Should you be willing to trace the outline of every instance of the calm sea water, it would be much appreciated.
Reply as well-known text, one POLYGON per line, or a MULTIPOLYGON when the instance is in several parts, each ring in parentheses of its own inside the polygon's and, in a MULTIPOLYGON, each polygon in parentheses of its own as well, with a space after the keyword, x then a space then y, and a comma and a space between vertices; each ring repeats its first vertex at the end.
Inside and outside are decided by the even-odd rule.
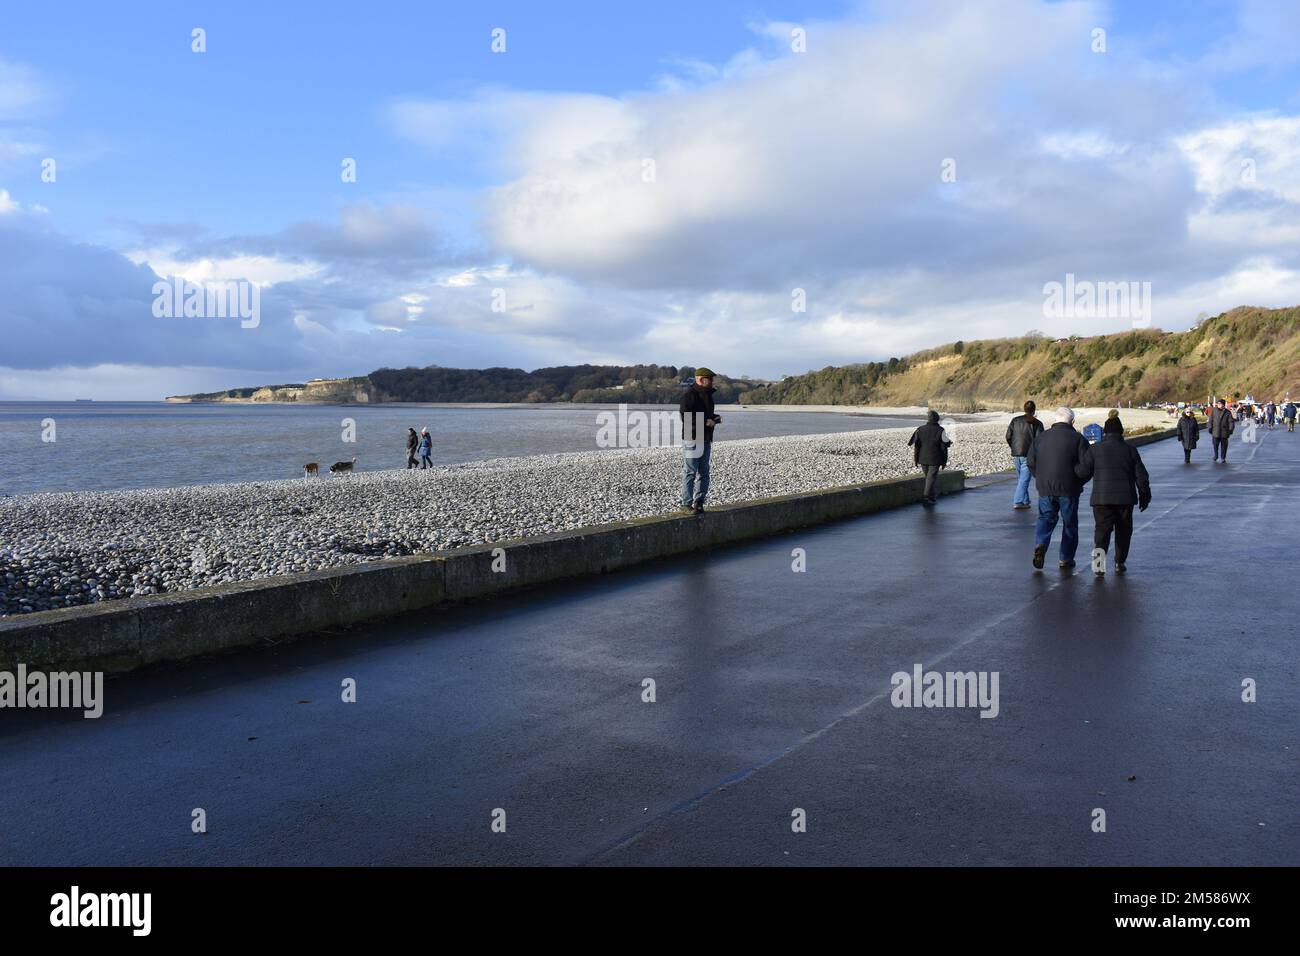
MULTIPOLYGON (((331 462, 357 457, 357 471, 404 468, 406 429, 428 427, 433 440, 433 460, 436 464, 596 449, 597 413, 618 406, 592 405, 541 405, 522 408, 460 407, 390 404, 374 406, 214 405, 94 403, 0 403, 0 445, 5 451, 5 467, 0 470, 0 496, 43 491, 107 490, 301 477, 304 462, 319 461, 323 475, 331 462), (345 418, 355 421, 355 442, 344 442, 345 418), (55 441, 42 441, 52 419, 55 441)), ((874 429, 912 424, 909 420, 822 413, 766 412, 719 406, 724 419, 717 440, 874 429)), ((664 411, 671 406, 629 406, 637 410, 664 411)))

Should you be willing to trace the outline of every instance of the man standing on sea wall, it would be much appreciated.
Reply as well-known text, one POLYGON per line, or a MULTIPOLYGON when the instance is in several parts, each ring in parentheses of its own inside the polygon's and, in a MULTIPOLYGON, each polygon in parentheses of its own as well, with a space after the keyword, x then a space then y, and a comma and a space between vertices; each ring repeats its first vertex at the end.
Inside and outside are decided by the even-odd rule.
POLYGON ((1209 421, 1209 428, 1212 440, 1214 461, 1226 463, 1227 458, 1229 438, 1235 429, 1235 424, 1231 412, 1227 409, 1225 400, 1221 398, 1217 400, 1216 407, 1211 413, 1209 421))
POLYGON ((1039 515, 1036 525, 1036 544, 1033 555, 1033 566, 1038 570, 1044 566, 1045 555, 1058 520, 1062 523, 1059 567, 1064 570, 1074 567, 1078 543, 1078 509, 1080 496, 1087 479, 1079 477, 1076 470, 1084 461, 1089 449, 1088 443, 1074 428, 1075 413, 1069 407, 1063 406, 1057 409, 1053 426, 1040 433, 1031 447, 1027 459, 1028 467, 1035 477, 1039 500, 1039 515))
POLYGON ((1024 414, 1014 417, 1008 426, 1006 436, 1017 474, 1017 481, 1013 501, 1013 510, 1025 510, 1031 507, 1029 487, 1032 476, 1027 465, 1027 456, 1034 441, 1044 428, 1042 422, 1036 418, 1036 403, 1029 399, 1023 406, 1024 414))
POLYGON ((714 371, 703 367, 696 369, 694 384, 688 388, 679 406, 682 418, 683 438, 683 476, 680 501, 683 511, 698 514, 703 513, 710 480, 709 468, 713 438, 714 427, 722 421, 721 416, 714 414, 713 385, 714 371))

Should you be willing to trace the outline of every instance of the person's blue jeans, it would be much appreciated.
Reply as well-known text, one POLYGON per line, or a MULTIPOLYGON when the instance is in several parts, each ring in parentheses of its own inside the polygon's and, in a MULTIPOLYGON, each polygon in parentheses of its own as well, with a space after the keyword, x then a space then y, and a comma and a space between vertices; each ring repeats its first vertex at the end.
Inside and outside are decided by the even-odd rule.
POLYGON ((1013 501, 1014 505, 1030 505, 1029 485, 1032 477, 1027 464, 1027 458, 1022 456, 1013 456, 1017 477, 1017 483, 1013 501))
POLYGON ((1038 503, 1039 507, 1039 515, 1036 526, 1036 545, 1044 548, 1048 546, 1059 519, 1062 525, 1062 534, 1060 548, 1060 561, 1074 561, 1078 545, 1078 497, 1040 495, 1038 503))
POLYGON ((683 478, 681 492, 681 503, 683 507, 692 507, 696 502, 703 503, 708 491, 710 477, 709 466, 712 446, 712 442, 683 442, 683 478), (692 457, 699 449, 702 445, 702 451, 692 457))

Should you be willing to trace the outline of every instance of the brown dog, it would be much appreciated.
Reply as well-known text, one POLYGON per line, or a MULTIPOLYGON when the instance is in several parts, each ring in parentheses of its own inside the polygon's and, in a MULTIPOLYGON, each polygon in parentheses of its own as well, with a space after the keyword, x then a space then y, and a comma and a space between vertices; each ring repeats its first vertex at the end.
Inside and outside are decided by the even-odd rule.
POLYGON ((319 463, 314 462, 304 465, 304 477, 319 474, 319 463))
POLYGON ((355 457, 349 462, 347 461, 337 462, 330 466, 330 473, 339 473, 352 472, 357 459, 355 457))

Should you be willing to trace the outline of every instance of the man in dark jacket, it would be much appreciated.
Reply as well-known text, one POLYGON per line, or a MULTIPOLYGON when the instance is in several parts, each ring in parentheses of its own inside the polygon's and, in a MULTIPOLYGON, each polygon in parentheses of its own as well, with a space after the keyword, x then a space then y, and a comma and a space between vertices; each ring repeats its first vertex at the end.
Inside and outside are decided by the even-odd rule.
POLYGON ((418 468, 417 455, 417 449, 419 441, 418 436, 414 428, 409 428, 406 445, 407 453, 407 469, 418 468))
POLYGON ((1043 431, 1043 423, 1036 418, 1036 404, 1030 399, 1023 404, 1024 414, 1013 418, 1007 428, 1006 441, 1010 448, 1017 474, 1017 482, 1013 500, 1013 509, 1022 510, 1031 508, 1029 485, 1032 477, 1027 465, 1027 456, 1035 438, 1043 431))
POLYGON ((681 503, 683 511, 699 514, 703 513, 710 477, 709 468, 714 428, 723 420, 714 411, 713 371, 707 368, 697 368, 695 376, 695 383, 688 388, 679 406, 683 428, 683 478, 681 490, 681 503))
POLYGON ((1229 439, 1235 428, 1235 422, 1231 413, 1226 407, 1225 399, 1219 399, 1209 417, 1209 429, 1212 439, 1214 458, 1215 463, 1222 461, 1226 464, 1229 439))
POLYGON ((948 448, 952 442, 947 440, 944 430, 939 424, 939 414, 932 410, 927 413, 927 423, 917 428, 909 439, 908 445, 914 448, 914 462, 923 468, 925 481, 922 504, 931 505, 936 504, 936 486, 938 473, 948 462, 948 448))
POLYGON ((1294 402, 1288 401, 1283 410, 1283 416, 1286 423, 1288 432, 1294 432, 1297 415, 1297 407, 1294 402))
POLYGON ((1062 524, 1059 565, 1061 569, 1074 568, 1078 542, 1078 502, 1086 481, 1075 472, 1087 452, 1088 443, 1074 428, 1074 411, 1062 405, 1056 412, 1054 425, 1040 433, 1031 446, 1027 458, 1027 465, 1034 476, 1039 497, 1039 515, 1036 525, 1036 544, 1033 556, 1033 566, 1040 570, 1043 566, 1047 549, 1059 519, 1062 524))
POLYGON ((1117 418, 1106 421, 1103 441, 1090 447, 1076 471, 1083 480, 1092 479, 1093 485, 1090 501, 1095 521, 1093 567, 1097 575, 1104 575, 1106 553, 1109 547, 1112 530, 1115 534, 1115 565, 1117 572, 1125 572, 1133 529, 1133 505, 1138 505, 1139 511, 1145 511, 1151 500, 1149 477, 1138 450, 1124 440, 1122 422, 1117 418))
POLYGON ((1191 452, 1197 447, 1200 429, 1192 407, 1187 407, 1178 422, 1177 429, 1179 440, 1184 450, 1185 463, 1191 463, 1191 452))

